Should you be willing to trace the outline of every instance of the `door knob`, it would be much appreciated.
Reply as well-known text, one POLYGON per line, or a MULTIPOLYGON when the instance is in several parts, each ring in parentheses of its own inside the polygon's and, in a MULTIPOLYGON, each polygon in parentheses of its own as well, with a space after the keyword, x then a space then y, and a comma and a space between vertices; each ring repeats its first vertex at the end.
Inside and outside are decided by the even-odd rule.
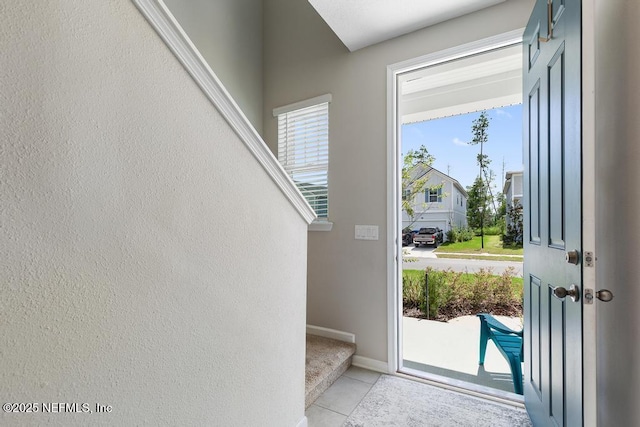
POLYGON ((613 293, 610 291, 606 289, 602 289, 602 290, 596 292, 596 296, 600 301, 607 302, 611 301, 613 298, 613 293))
POLYGON ((553 296, 559 299, 563 299, 568 296, 575 302, 579 300, 580 297, 579 292, 579 288, 573 283, 568 290, 565 288, 560 286, 552 288, 553 296))

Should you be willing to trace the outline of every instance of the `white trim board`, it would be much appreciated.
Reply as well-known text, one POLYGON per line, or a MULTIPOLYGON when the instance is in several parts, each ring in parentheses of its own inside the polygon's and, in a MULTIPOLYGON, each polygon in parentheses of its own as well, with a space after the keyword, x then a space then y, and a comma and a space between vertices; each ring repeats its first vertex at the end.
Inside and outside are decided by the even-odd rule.
MULTIPOLYGON (((582 63, 582 247, 583 251, 593 251, 597 256, 596 229, 597 193, 592 190, 596 188, 596 82, 596 0, 584 0, 582 6, 582 53, 581 57, 582 63)), ((598 413, 598 397, 596 367, 598 366, 597 355, 597 310, 598 304, 583 304, 583 419, 584 427, 597 427, 598 413)), ((592 268, 582 268, 583 276, 583 289, 598 289, 597 276, 598 266, 597 261, 592 268)))
POLYGON ((259 135, 188 37, 162 0, 131 0, 173 53, 203 92, 220 113, 282 192, 303 218, 309 224, 316 218, 316 214, 259 135))
POLYGON ((304 417, 297 423, 296 427, 308 427, 308 420, 306 416, 302 416, 304 417))
POLYGON ((351 333, 336 330, 328 328, 311 325, 307 325, 306 329, 306 333, 312 335, 328 338, 334 339, 340 341, 351 343, 355 343, 355 335, 351 333))
POLYGON ((273 117, 277 117, 278 115, 290 112, 296 110, 305 108, 319 104, 324 103, 331 103, 332 99, 332 94, 325 94, 309 99, 308 99, 290 104, 273 109, 273 117))

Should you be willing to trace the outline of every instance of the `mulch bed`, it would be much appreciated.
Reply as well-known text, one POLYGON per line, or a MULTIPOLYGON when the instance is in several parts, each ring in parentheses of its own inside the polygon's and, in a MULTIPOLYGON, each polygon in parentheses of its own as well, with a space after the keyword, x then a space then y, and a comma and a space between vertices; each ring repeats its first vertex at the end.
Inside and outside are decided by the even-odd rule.
MULTIPOLYGON (((438 314, 435 319, 429 319, 438 321, 445 322, 455 318, 467 315, 474 315, 478 313, 488 312, 494 315, 501 315, 513 317, 518 317, 522 316, 522 306, 515 304, 511 306, 476 307, 471 308, 453 307, 446 306, 438 308, 438 314)), ((417 308, 411 308, 405 307, 403 310, 403 316, 424 319, 428 319, 424 312, 417 308)))

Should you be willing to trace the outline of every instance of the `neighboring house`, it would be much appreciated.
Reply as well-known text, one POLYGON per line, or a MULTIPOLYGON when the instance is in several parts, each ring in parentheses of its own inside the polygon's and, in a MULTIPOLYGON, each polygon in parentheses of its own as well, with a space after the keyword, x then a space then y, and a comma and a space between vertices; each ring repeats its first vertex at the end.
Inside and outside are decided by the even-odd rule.
MULTIPOLYGON (((503 189, 503 193, 506 199, 507 213, 511 207, 522 205, 523 191, 523 171, 510 171, 505 173, 505 180, 503 189)), ((506 220, 506 225, 508 225, 512 222, 508 214, 506 220)))
MULTIPOLYGON (((427 177, 425 190, 416 194, 412 203, 414 214, 411 218, 404 209, 402 213, 403 229, 407 227, 413 230, 423 227, 439 227, 445 233, 454 227, 467 227, 466 209, 468 194, 458 181, 434 168, 418 165, 410 171, 410 183, 407 183, 407 187, 417 180, 427 177)), ((407 197, 406 190, 402 197, 407 197)))

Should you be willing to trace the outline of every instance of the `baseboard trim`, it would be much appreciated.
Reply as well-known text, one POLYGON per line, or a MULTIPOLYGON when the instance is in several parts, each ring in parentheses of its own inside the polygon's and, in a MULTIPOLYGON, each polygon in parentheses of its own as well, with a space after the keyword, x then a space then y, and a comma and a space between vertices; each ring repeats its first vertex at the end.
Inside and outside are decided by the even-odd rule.
POLYGON ((307 325, 306 329, 306 333, 312 335, 328 338, 334 339, 340 341, 351 343, 355 343, 355 335, 351 333, 336 330, 312 325, 307 325))
POLYGON ((352 365, 358 367, 386 374, 390 373, 388 363, 373 359, 357 355, 354 355, 352 359, 352 365))
POLYGON ((296 427, 308 427, 308 420, 306 416, 302 416, 304 417, 297 423, 296 427))

